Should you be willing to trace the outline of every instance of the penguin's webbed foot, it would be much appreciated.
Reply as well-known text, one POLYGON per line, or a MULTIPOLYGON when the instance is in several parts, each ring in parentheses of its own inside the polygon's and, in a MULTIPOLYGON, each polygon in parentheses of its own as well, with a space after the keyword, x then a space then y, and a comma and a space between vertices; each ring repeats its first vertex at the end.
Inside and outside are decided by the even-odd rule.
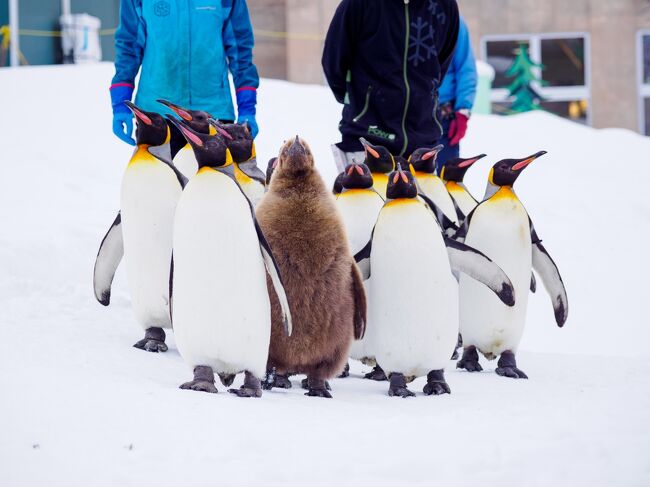
POLYGON ((328 398, 332 398, 332 396, 328 390, 330 389, 327 381, 323 379, 317 379, 308 377, 306 380, 307 382, 308 392, 305 393, 306 396, 328 398))
MULTIPOLYGON (((306 390, 309 389, 308 380, 307 378, 306 378, 301 381, 301 387, 306 390)), ((322 381, 324 382, 324 386, 326 390, 331 391, 331 387, 328 381, 322 381)))
POLYGON ((346 362, 344 369, 338 377, 339 378, 345 378, 349 376, 350 374, 350 367, 349 362, 346 362))
POLYGON ((514 352, 508 351, 504 351, 501 355, 496 367, 495 372, 500 376, 517 379, 528 379, 528 376, 521 370, 517 368, 515 356, 514 352))
POLYGON ((364 375, 364 378, 367 379, 378 381, 387 381, 388 379, 385 373, 382 368, 378 365, 375 365, 371 372, 368 373, 364 375))
POLYGON ((199 391, 211 393, 217 393, 218 391, 214 383, 214 374, 212 368, 207 366, 196 366, 194 369, 194 380, 181 384, 179 389, 199 391))
POLYGON ((406 380, 403 374, 399 373, 391 373, 390 376, 390 384, 388 392, 388 395, 392 397, 401 397, 403 398, 415 396, 415 394, 407 388, 406 380))
POLYGON ((229 389, 229 392, 238 396, 239 397, 256 397, 258 398, 262 396, 262 385, 260 380, 254 375, 248 372, 246 372, 244 384, 238 389, 229 389))
POLYGON ((423 391, 425 395, 433 395, 450 394, 451 390, 444 377, 444 370, 432 370, 427 376, 427 384, 424 386, 423 391))
POLYGON ((261 386, 263 390, 270 390, 273 388, 277 388, 288 389, 292 388, 292 384, 289 378, 289 374, 280 374, 275 371, 275 367, 267 372, 265 379, 261 382, 261 386))
POLYGON ((162 328, 152 327, 145 330, 145 337, 134 344, 133 347, 150 352, 165 352, 169 349, 165 343, 165 333, 162 328))
POLYGON ((467 346, 464 351, 462 358, 457 362, 456 367, 458 368, 467 370, 469 372, 479 372, 483 370, 479 362, 478 352, 475 346, 467 346))

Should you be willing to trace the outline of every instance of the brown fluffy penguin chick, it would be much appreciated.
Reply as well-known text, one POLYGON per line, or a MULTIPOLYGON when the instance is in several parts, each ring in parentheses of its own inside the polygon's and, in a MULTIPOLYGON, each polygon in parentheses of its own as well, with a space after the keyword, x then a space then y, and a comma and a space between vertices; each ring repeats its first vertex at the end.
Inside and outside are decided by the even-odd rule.
MULTIPOLYGON (((343 223, 336 207, 334 198, 315 167, 313 156, 308 145, 297 136, 294 140, 287 141, 281 149, 269 189, 256 209, 257 219, 277 261, 290 305, 293 322, 293 334, 286 336, 277 297, 271 285, 272 325, 268 367, 280 374, 305 372, 310 396, 332 397, 326 389, 326 380, 340 373, 345 365, 351 340, 363 337, 366 320, 366 300, 362 279, 349 249, 343 223)), ((270 389, 274 384, 274 373, 269 373, 265 386, 270 389)))

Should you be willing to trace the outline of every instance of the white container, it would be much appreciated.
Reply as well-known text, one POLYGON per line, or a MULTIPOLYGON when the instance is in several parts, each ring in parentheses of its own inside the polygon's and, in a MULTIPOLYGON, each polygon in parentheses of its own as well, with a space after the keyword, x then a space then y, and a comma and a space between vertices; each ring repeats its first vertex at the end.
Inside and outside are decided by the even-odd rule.
POLYGON ((85 14, 65 14, 60 17, 60 21, 62 34, 62 40, 63 62, 76 64, 95 63, 101 61, 102 55, 99 33, 101 22, 99 18, 83 13, 85 14))

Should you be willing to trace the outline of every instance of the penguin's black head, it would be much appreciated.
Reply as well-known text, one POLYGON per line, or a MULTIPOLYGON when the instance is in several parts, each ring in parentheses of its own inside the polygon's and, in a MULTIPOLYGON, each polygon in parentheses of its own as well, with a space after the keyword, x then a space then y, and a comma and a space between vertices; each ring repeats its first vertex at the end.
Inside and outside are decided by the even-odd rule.
POLYGON ((160 114, 153 112, 145 112, 129 101, 125 101, 125 103, 133 113, 136 119, 136 137, 138 145, 145 144, 151 146, 159 146, 164 144, 168 141, 169 131, 166 121, 160 114))
POLYGON ((438 145, 432 148, 418 148, 412 153, 408 160, 409 164, 412 165, 414 170, 420 172, 432 174, 435 173, 436 167, 436 158, 438 153, 443 149, 444 145, 438 145))
POLYGON ((408 198, 416 198, 418 194, 417 188, 413 174, 408 170, 404 171, 400 163, 397 163, 396 170, 390 173, 388 177, 388 182, 386 194, 387 199, 408 198))
POLYGON ((364 147, 366 156, 365 163, 372 173, 382 173, 386 174, 394 170, 395 166, 395 160, 386 147, 371 144, 361 136, 360 141, 364 147))
POLYGON ((278 163, 278 159, 279 158, 275 157, 269 160, 267 165, 266 174, 266 185, 268 186, 270 183, 273 174, 278 163))
POLYGON ((520 159, 505 159, 495 163, 490 172, 489 179, 490 183, 496 186, 512 186, 525 167, 526 167, 536 159, 545 154, 546 154, 546 151, 541 151, 527 157, 520 159))
POLYGON ((345 172, 340 172, 337 176, 334 181, 332 191, 335 196, 336 196, 342 193, 343 189, 342 180, 345 175, 345 172))
POLYGON ((206 134, 210 133, 210 125, 208 121, 213 117, 209 113, 201 110, 195 110, 184 108, 162 99, 157 99, 158 102, 166 106, 182 119, 186 125, 196 132, 206 134))
POLYGON ((487 155, 481 154, 471 158, 455 158, 447 161, 440 172, 440 176, 443 180, 456 182, 460 183, 463 182, 464 176, 470 166, 487 155))
POLYGON ((220 167, 229 165, 233 162, 232 157, 225 142, 222 134, 218 133, 213 135, 200 133, 196 132, 182 121, 172 116, 168 116, 168 119, 172 121, 184 136, 192 148, 196 158, 199 168, 206 167, 220 167))
POLYGON ((247 124, 229 123, 223 123, 211 118, 210 124, 217 128, 223 129, 229 136, 224 136, 227 144, 232 154, 234 161, 238 163, 245 162, 256 156, 255 151, 253 138, 247 124))
POLYGON ((365 189, 373 187, 373 178, 368 167, 362 163, 354 163, 346 166, 340 179, 341 187, 347 189, 365 189))
POLYGON ((295 178, 300 178, 305 176, 313 171, 315 165, 313 156, 310 148, 305 141, 297 136, 293 139, 289 140, 285 142, 280 151, 278 158, 278 163, 276 167, 284 176, 295 178))

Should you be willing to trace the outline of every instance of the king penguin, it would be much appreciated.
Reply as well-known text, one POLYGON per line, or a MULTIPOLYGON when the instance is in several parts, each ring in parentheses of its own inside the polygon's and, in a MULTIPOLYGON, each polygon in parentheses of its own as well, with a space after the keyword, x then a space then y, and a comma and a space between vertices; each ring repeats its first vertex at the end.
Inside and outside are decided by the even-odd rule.
POLYGON ((542 244, 524 207, 513 190, 513 185, 523 169, 546 152, 542 151, 522 159, 507 159, 497 162, 491 170, 484 199, 468 216, 459 232, 458 237, 468 244, 487 254, 506 271, 514 286, 517 300, 515 307, 505 307, 489 293, 461 275, 460 282, 460 330, 463 338, 464 352, 456 367, 472 372, 482 370, 479 363, 477 349, 490 360, 500 356, 496 370, 497 375, 513 378, 527 378, 526 374, 517 367, 515 355, 524 330, 526 314, 528 290, 531 280, 531 267, 537 271, 551 297, 557 325, 563 327, 568 315, 568 303, 566 291, 557 267, 542 244))
POLYGON ((266 175, 258 168, 254 141, 247 123, 242 124, 234 123, 222 123, 215 120, 209 122, 222 132, 225 138, 226 144, 232 155, 233 159, 239 170, 237 173, 237 181, 255 208, 265 192, 266 182, 266 175))
MULTIPOLYGON (((189 179, 195 175, 198 169, 197 162, 192 148, 180 131, 173 123, 169 122, 171 133, 171 140, 170 145, 171 155, 174 165, 189 179)), ((210 113, 200 110, 195 110, 182 107, 163 99, 156 100, 165 106, 179 117, 190 127, 196 132, 204 134, 214 135, 217 131, 210 125, 209 120, 213 118, 210 113)))
POLYGON ((440 177, 445 184, 447 190, 464 215, 468 215, 478 204, 478 203, 468 190, 463 181, 465 175, 467 171, 472 165, 485 156, 485 154, 481 154, 471 158, 457 158, 447 161, 440 171, 440 177))
POLYGON ((360 139, 365 151, 365 165, 369 168, 373 178, 373 187, 382 198, 386 199, 386 191, 388 180, 388 175, 395 167, 395 158, 385 147, 372 144, 362 137, 360 139))
POLYGON ((213 373, 218 372, 225 384, 231 383, 233 375, 244 370, 245 378, 242 388, 229 390, 240 397, 260 397, 262 393, 260 378, 265 374, 271 331, 271 309, 268 286, 272 285, 279 302, 285 334, 291 335, 292 322, 286 294, 275 259, 255 216, 253 208, 236 181, 233 161, 222 135, 197 134, 179 121, 173 120, 194 150, 199 167, 197 174, 187 185, 179 201, 174 222, 172 273, 170 292, 172 299, 172 317, 177 345, 182 358, 193 368, 194 380, 181 384, 181 388, 217 393, 213 373), (267 271, 271 281, 267 285, 267 271))
POLYGON ((460 224, 464 218, 464 214, 458 209, 446 188, 444 183, 441 178, 436 175, 436 157, 438 153, 443 148, 442 144, 432 148, 418 148, 411 154, 408 160, 411 171, 414 175, 418 184, 419 192, 423 193, 430 198, 446 217, 456 225, 460 224))
POLYGON ((110 303, 110 288, 114 274, 123 254, 126 264, 128 285, 130 289, 132 304, 138 322, 145 331, 145 337, 133 346, 152 352, 167 351, 164 329, 171 328, 169 305, 169 263, 172 251, 172 234, 174 213, 186 180, 175 168, 169 159, 170 131, 165 119, 158 114, 144 111, 127 101, 137 120, 137 146, 128 164, 123 177, 121 191, 121 211, 102 242, 95 263, 94 282, 95 296, 104 306, 110 303))
POLYGON ((504 272, 485 255, 466 245, 445 237, 432 209, 419 198, 414 176, 398 164, 396 171, 390 174, 387 189, 387 199, 381 210, 370 241, 364 249, 360 264, 364 277, 373 276, 370 291, 369 322, 374 329, 373 347, 377 360, 390 379, 389 396, 407 397, 415 395, 406 387, 407 378, 427 375, 427 382, 424 388, 425 395, 450 393, 450 389, 444 377, 444 368, 456 343, 458 332, 458 284, 452 272, 463 272, 482 282, 508 306, 514 305, 512 285, 504 272))
MULTIPOLYGON (((351 252, 354 256, 361 251, 370 239, 372 231, 384 202, 383 198, 373 189, 373 179, 368 167, 362 163, 355 163, 347 166, 337 179, 341 186, 341 191, 337 196, 336 203, 344 224, 351 252)), ((385 379, 383 372, 376 367, 375 356, 372 350, 372 325, 367 326, 363 339, 352 342, 348 356, 367 365, 375 366, 374 370, 364 377, 369 378, 377 378, 373 375, 381 371, 381 379, 385 379)), ((368 297, 372 279, 368 279, 363 283, 368 297)))

